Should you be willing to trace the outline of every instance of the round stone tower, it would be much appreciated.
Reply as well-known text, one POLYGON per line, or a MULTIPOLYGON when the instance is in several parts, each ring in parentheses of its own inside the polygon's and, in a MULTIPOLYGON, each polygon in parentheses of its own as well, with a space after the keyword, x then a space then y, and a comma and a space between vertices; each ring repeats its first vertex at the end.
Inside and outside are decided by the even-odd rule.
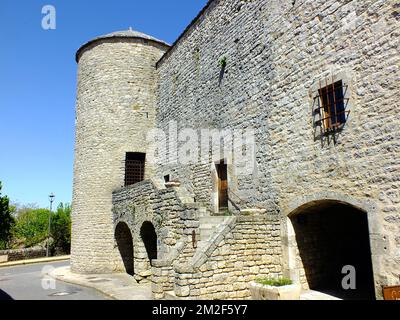
MULTIPOLYGON (((169 48, 168 44, 149 36, 130 29, 99 37, 83 45, 76 54, 78 66, 78 78, 76 112, 76 126, 72 218, 71 266, 73 272, 84 273, 101 273, 114 271, 117 257, 114 241, 112 213, 112 191, 125 185, 125 161, 127 153, 146 153, 146 132, 155 125, 155 94, 157 83, 156 63, 169 48)), ((151 176, 152 168, 146 164, 145 178, 151 176)))

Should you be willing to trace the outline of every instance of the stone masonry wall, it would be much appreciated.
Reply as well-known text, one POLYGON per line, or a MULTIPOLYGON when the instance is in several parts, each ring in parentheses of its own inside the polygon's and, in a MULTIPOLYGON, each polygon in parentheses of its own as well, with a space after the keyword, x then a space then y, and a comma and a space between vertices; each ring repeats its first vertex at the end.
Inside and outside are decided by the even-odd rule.
POLYGON ((35 247, 31 248, 20 249, 6 250, 1 250, 0 253, 0 262, 4 262, 17 261, 21 260, 30 259, 41 258, 46 256, 46 248, 38 247, 35 247))
MULTIPOLYGON (((95 273, 113 272, 111 261, 120 259, 113 246, 114 238, 112 220, 112 192, 124 185, 125 157, 126 152, 146 152, 145 140, 147 131, 154 126, 155 112, 154 107, 155 91, 157 84, 156 63, 166 50, 166 46, 145 40, 144 39, 106 39, 98 40, 85 49, 81 54, 78 67, 78 87, 76 111, 76 134, 72 214, 71 268, 74 272, 95 273)), ((145 177, 151 176, 153 170, 150 164, 146 163, 145 177)))
MULTIPOLYGON (((117 190, 113 194, 113 221, 114 229, 120 221, 126 223, 131 231, 133 239, 134 275, 136 280, 141 281, 150 277, 151 273, 151 265, 140 234, 140 230, 144 222, 148 221, 152 223, 155 229, 159 243, 158 245, 157 260, 164 261, 174 254, 175 247, 180 247, 179 240, 183 239, 190 235, 193 230, 198 233, 198 221, 196 211, 197 209, 190 204, 186 204, 181 202, 179 187, 157 187, 150 179, 131 186, 117 190)), ((119 260, 115 260, 116 264, 113 269, 120 271, 124 271, 124 267, 119 260)), ((165 264, 168 268, 172 266, 172 260, 165 264)))
POLYGON ((210 241, 208 246, 197 252, 195 256, 185 265, 175 266, 175 294, 179 297, 193 299, 241 299, 250 298, 249 283, 259 277, 275 277, 282 276, 282 251, 280 236, 280 224, 279 219, 271 219, 264 216, 240 216, 231 218, 231 222, 221 228, 210 241))
MULTIPOLYGON (((321 197, 342 201, 352 198, 357 203, 367 203, 374 269, 377 293, 383 285, 398 284, 400 265, 400 224, 399 220, 400 204, 399 178, 400 122, 396 109, 400 84, 400 56, 398 52, 400 23, 398 2, 393 0, 355 0, 351 1, 321 0, 280 1, 266 0, 243 1, 237 0, 215 0, 168 54, 158 64, 160 79, 157 103, 157 124, 167 131, 170 121, 177 121, 178 128, 256 128, 256 169, 252 175, 231 178, 234 192, 250 206, 258 206, 268 209, 268 214, 280 212, 282 219, 282 241, 286 241, 287 216, 294 210, 293 203, 302 203, 302 199, 321 197), (318 135, 319 128, 314 125, 312 113, 318 85, 320 81, 329 83, 341 79, 347 86, 349 118, 343 130, 336 138, 318 135), (226 57, 226 70, 221 70, 220 59, 226 57)), ((195 197, 210 202, 211 179, 198 179, 197 176, 210 176, 209 167, 175 165, 159 169, 174 170, 176 176, 184 185, 196 180, 195 197)))

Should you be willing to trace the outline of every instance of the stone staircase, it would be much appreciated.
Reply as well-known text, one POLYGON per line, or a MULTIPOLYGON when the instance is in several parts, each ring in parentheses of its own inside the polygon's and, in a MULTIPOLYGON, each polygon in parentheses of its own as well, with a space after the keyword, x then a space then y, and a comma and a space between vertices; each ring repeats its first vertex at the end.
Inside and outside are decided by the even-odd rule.
MULTIPOLYGON (((221 212, 216 215, 211 212, 204 204, 196 202, 194 195, 178 183, 165 183, 166 188, 173 188, 175 195, 184 209, 180 215, 183 226, 183 236, 171 250, 167 254, 163 259, 156 262, 156 267, 159 268, 159 273, 169 277, 157 279, 155 287, 163 287, 162 291, 157 290, 157 297, 167 300, 173 300, 180 299, 180 293, 175 292, 176 284, 176 273, 187 272, 180 269, 185 268, 196 268, 198 264, 204 264, 217 245, 220 237, 227 230, 231 230, 234 217, 229 216, 227 212, 221 212), (193 230, 196 236, 193 239, 193 230)), ((190 273, 193 271, 186 271, 190 273)))
POLYGON ((206 207, 202 207, 197 204, 194 199, 194 195, 190 193, 185 189, 181 187, 174 188, 175 189, 180 200, 184 205, 194 207, 196 208, 199 220, 199 231, 200 233, 197 240, 198 248, 216 232, 216 228, 225 220, 226 216, 225 217, 226 212, 222 212, 217 215, 213 215, 206 207))
POLYGON ((217 227, 224 221, 226 217, 224 216, 213 216, 209 215, 211 216, 203 216, 199 218, 200 226, 199 228, 200 232, 200 236, 199 240, 202 242, 208 240, 215 232, 217 227))

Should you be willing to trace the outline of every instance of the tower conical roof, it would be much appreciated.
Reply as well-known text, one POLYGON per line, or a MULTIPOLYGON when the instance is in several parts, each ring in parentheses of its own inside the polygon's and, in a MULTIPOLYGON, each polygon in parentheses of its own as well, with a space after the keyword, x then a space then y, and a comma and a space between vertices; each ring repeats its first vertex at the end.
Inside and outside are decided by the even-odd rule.
POLYGON ((95 38, 86 43, 79 48, 76 54, 76 62, 77 60, 78 62, 80 53, 89 45, 95 42, 103 39, 118 38, 136 38, 148 40, 156 42, 169 47, 170 45, 167 43, 163 41, 151 36, 141 32, 136 31, 131 28, 127 30, 118 31, 103 35, 95 38))

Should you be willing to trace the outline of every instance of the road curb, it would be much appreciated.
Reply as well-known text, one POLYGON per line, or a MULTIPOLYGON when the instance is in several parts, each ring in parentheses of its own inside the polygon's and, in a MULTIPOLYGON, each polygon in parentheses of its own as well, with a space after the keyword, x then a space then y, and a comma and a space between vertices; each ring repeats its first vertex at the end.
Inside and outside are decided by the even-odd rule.
POLYGON ((152 300, 151 293, 151 285, 149 284, 140 285, 132 282, 132 277, 125 274, 78 274, 72 273, 69 266, 64 267, 59 267, 47 274, 57 280, 68 283, 94 289, 103 294, 115 300, 152 300))
POLYGON ((32 259, 26 260, 14 261, 2 263, 0 263, 0 268, 25 265, 32 264, 44 263, 48 262, 52 262, 65 261, 70 259, 70 256, 68 255, 66 256, 61 256, 45 258, 32 259))

